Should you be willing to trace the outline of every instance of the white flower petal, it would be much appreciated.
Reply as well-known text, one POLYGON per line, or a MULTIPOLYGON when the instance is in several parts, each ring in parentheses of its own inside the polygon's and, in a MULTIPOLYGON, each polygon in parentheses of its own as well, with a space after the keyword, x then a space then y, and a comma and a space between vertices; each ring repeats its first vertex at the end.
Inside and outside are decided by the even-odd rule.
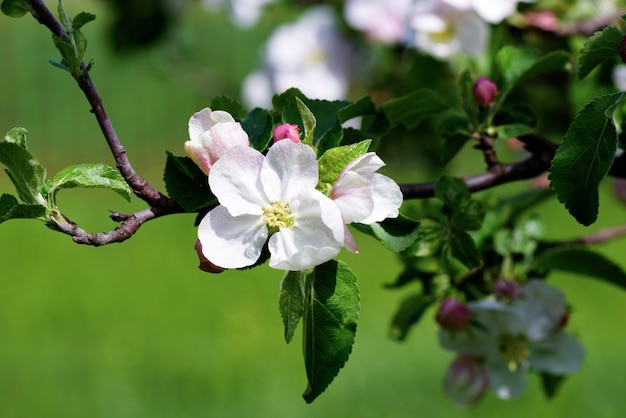
POLYGON ((373 173, 367 179, 372 183, 373 189, 374 208, 371 214, 366 218, 360 221, 361 223, 368 224, 381 221, 388 218, 394 218, 398 216, 400 207, 403 200, 403 195, 397 183, 389 177, 377 173, 373 173))
POLYGON ((349 171, 341 175, 333 187, 331 197, 340 210, 344 221, 347 224, 354 222, 360 222, 368 217, 374 209, 373 187, 367 179, 359 174, 349 171))
POLYGON ((294 143, 290 141, 277 141, 269 150, 260 173, 260 177, 265 193, 270 200, 288 202, 304 189, 314 189, 318 181, 318 169, 315 152, 307 145, 294 143))
POLYGON ((351 252, 355 254, 359 253, 358 252, 358 245, 356 241, 346 225, 344 225, 344 242, 343 244, 346 249, 351 252))
POLYGON ((249 147, 239 146, 232 148, 221 157, 213 166, 209 174, 209 186, 221 204, 227 208, 231 215, 236 216, 243 214, 262 214, 262 208, 268 201, 258 184, 260 171, 265 157, 259 152, 249 147))
POLYGON ((208 108, 205 108, 200 111, 195 113, 190 117, 188 125, 189 125, 189 136, 192 141, 198 141, 201 134, 209 129, 214 124, 211 118, 212 109, 208 108))
POLYGON ((209 212, 200 223, 198 231, 198 237, 201 242, 203 254, 209 261, 217 266, 225 268, 239 268, 252 265, 257 261, 268 236, 268 231, 260 216, 248 215, 232 216, 225 207, 220 205, 209 212))
POLYGON ((342 173, 349 171, 355 172, 363 176, 367 176, 375 172, 382 167, 386 165, 381 158, 373 152, 368 152, 357 157, 346 165, 342 171, 342 173))
POLYGON ((581 368, 584 357, 584 350, 579 341, 572 336, 564 332, 560 332, 543 341, 531 345, 531 354, 529 358, 530 365, 534 369, 558 375, 575 372, 581 368))
POLYGON ((211 139, 211 143, 208 149, 213 163, 219 159, 226 151, 235 146, 249 146, 249 141, 248 136, 239 123, 218 123, 210 128, 211 139))
POLYGON ((488 361, 485 364, 485 369, 487 373, 490 387, 500 399, 512 399, 522 394, 527 384, 527 371, 525 367, 519 366, 513 371, 509 370, 508 366, 502 361, 488 361))
POLYGON ((526 336, 531 340, 542 340, 554 332, 559 325, 566 311, 566 300, 564 294, 558 289, 538 280, 531 280, 522 287, 522 299, 519 300, 519 304, 524 308, 524 321, 527 325, 525 331, 526 336))

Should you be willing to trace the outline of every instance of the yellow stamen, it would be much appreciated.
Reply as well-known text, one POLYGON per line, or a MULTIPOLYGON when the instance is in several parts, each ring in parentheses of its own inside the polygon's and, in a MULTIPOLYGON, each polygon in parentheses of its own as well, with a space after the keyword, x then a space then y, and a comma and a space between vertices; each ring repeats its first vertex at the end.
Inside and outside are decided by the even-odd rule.
POLYGON ((262 207, 263 213, 263 221, 267 224, 270 229, 278 229, 288 227, 292 227, 294 223, 294 217, 288 204, 276 201, 270 201, 268 206, 262 207))

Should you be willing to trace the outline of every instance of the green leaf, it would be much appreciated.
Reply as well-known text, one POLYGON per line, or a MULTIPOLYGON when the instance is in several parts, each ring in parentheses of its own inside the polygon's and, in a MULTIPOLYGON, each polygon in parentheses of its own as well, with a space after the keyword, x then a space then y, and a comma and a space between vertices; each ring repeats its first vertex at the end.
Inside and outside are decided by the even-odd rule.
POLYGON ((407 251, 417 257, 431 256, 437 254, 440 250, 445 242, 447 233, 444 225, 437 221, 429 219, 420 219, 417 231, 417 237, 413 245, 407 251))
POLYGON ((7 194, 2 194, 0 197, 0 223, 10 219, 23 218, 31 218, 43 220, 45 221, 47 211, 45 206, 33 204, 20 204, 14 196, 7 194))
POLYGON ((563 51, 556 51, 540 56, 530 49, 512 46, 506 46, 498 52, 496 59, 500 74, 502 75, 507 90, 509 90, 521 82, 525 80, 541 74, 553 72, 559 70, 563 70, 570 59, 569 54, 563 51))
POLYGON ((68 167, 59 172, 54 176, 51 194, 53 201, 57 192, 62 189, 66 189, 78 187, 87 188, 107 188, 112 190, 130 202, 132 192, 130 188, 118 171, 112 167, 99 163, 96 164, 81 164, 68 167))
POLYGON ((303 348, 308 385, 303 395, 306 402, 310 403, 322 393, 334 379, 347 360, 351 352, 356 332, 359 310, 359 293, 355 276, 344 263, 332 260, 317 267, 308 277, 306 288, 306 302, 303 321, 303 348))
POLYGON ((609 26, 595 33, 587 39, 580 52, 580 56, 578 66, 578 76, 581 80, 587 76, 592 70, 605 61, 619 56, 619 47, 623 40, 623 33, 617 27, 609 26))
POLYGON ((582 248, 557 248, 543 253, 534 260, 534 265, 539 268, 551 270, 560 270, 598 278, 626 290, 626 272, 616 263, 599 253, 582 248))
POLYGON ((310 109, 306 106, 302 100, 297 97, 295 99, 300 116, 303 122, 304 130, 304 139, 302 142, 309 145, 315 145, 313 143, 316 124, 316 119, 310 109))
POLYGON ((272 140, 272 136, 273 126, 271 117, 268 111, 260 108, 254 108, 241 122, 241 126, 248 135, 251 147, 261 152, 265 151, 272 140))
POLYGON ((217 204, 217 200, 210 190, 208 183, 208 178, 190 158, 176 156, 170 152, 167 152, 167 159, 164 174, 164 178, 166 189, 170 197, 188 212, 192 212, 207 208, 213 205, 217 204))
POLYGON ((367 152, 372 140, 366 140, 358 143, 349 145, 332 148, 326 151, 320 158, 318 162, 319 170, 319 184, 323 186, 326 184, 333 185, 337 180, 344 167, 350 162, 361 155, 367 152))
POLYGON ((482 205, 478 201, 471 199, 460 201, 455 207, 455 209, 450 219, 453 228, 463 231, 474 231, 480 229, 485 215, 485 211, 482 205))
POLYGON ((72 31, 72 23, 62 4, 62 0, 58 0, 58 13, 59 21, 64 28, 68 32, 72 31))
POLYGON ((498 126, 496 130, 497 134, 497 138, 500 140, 504 140, 512 138, 516 138, 534 132, 534 128, 528 125, 520 123, 513 123, 513 124, 498 126))
POLYGON ((478 122, 477 118, 479 110, 478 106, 473 96, 473 89, 475 82, 469 70, 465 70, 461 75, 458 83, 459 95, 462 107, 466 115, 466 119, 476 125, 478 122))
POLYGON ((405 339, 411 327, 419 321, 428 308, 435 300, 432 296, 419 293, 406 297, 401 303, 398 309, 394 315, 391 322, 390 333, 391 338, 398 341, 401 341, 405 339))
POLYGON ((17 18, 22 17, 30 11, 28 4, 26 0, 3 0, 0 6, 0 10, 6 15, 10 17, 17 18))
POLYGON ((384 219, 384 221, 367 225, 355 223, 351 224, 355 229, 372 236, 379 240, 386 248, 394 252, 400 252, 406 249, 415 242, 418 235, 418 229, 419 223, 400 214, 397 218, 384 219))
POLYGON ((27 150, 26 141, 26 130, 23 128, 14 128, 6 134, 3 140, 0 140, 0 162, 6 166, 6 171, 16 188, 19 197, 25 204, 45 205, 46 202, 41 193, 45 180, 46 174, 45 170, 34 156, 27 150))
POLYGON ((449 105, 440 99, 440 94, 430 89, 420 89, 405 96, 391 100, 385 103, 380 107, 386 116, 389 122, 392 127, 402 124, 408 129, 412 129, 418 126, 422 121, 433 118, 442 112, 449 109, 449 105))
POLYGON ((614 93, 595 98, 577 115, 568 130, 551 163, 549 178, 556 195, 578 222, 584 225, 591 225, 597 218, 599 203, 598 189, 600 181, 604 178, 613 162, 617 146, 617 134, 612 118, 612 113, 623 97, 625 93, 614 93))
POLYGON ((481 263, 480 254, 471 236, 464 231, 452 230, 448 237, 451 254, 468 268, 478 267, 481 263))
POLYGON ((77 30, 81 28, 86 24, 96 19, 96 16, 93 14, 85 12, 81 12, 77 15, 76 15, 72 21, 72 26, 74 30, 77 30))
POLYGON ((548 399, 553 399, 556 395, 561 386, 565 382, 566 375, 555 375, 543 372, 539 373, 541 380, 542 388, 544 393, 548 399))
POLYGON ((298 324, 303 314, 304 310, 305 280, 306 274, 300 271, 287 271, 280 282, 279 295, 279 309, 284 326, 284 336, 287 343, 291 341, 298 324))
POLYGON ((465 143, 471 139, 471 128, 469 119, 464 115, 457 113, 452 113, 443 118, 438 127, 438 135, 443 138, 444 142, 441 151, 441 163, 444 165, 448 163, 462 148, 465 143))
POLYGON ((240 121, 246 117, 246 111, 242 104, 235 100, 223 95, 221 95, 212 98, 210 106, 211 110, 220 110, 225 111, 232 115, 235 120, 240 121))

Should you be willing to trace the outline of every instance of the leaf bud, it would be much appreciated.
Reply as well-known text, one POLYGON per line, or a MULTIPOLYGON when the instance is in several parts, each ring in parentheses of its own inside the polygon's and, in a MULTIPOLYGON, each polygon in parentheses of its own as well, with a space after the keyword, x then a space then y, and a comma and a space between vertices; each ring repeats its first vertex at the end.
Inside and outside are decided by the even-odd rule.
POLYGON ((472 91, 474 99, 479 106, 490 106, 493 102, 498 94, 498 89, 495 83, 488 78, 484 76, 480 76, 476 81, 473 87, 473 91, 472 91))
POLYGON ((468 306, 458 300, 451 298, 445 298, 442 302, 435 318, 436 320, 443 329, 450 331, 463 331, 469 327, 471 318, 471 312, 468 306))

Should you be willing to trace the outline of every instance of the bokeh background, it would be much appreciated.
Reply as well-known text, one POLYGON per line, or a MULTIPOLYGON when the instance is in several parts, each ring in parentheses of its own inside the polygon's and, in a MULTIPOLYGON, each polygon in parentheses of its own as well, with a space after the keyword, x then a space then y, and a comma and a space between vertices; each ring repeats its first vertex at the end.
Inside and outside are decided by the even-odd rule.
MULTIPOLYGON (((36 220, 14 220, 0 224, 0 417, 113 417, 117 418, 230 417, 357 417, 476 416, 623 417, 626 380, 626 340, 623 329, 626 295, 618 288, 575 275, 552 275, 550 281, 564 290, 574 309, 570 329, 583 343, 588 353, 582 371, 568 378, 556 399, 548 401, 541 392, 538 379, 533 375, 526 393, 520 398, 506 403, 489 394, 475 409, 460 410, 444 397, 440 382, 453 355, 438 348, 432 310, 401 344, 388 338, 389 321, 400 301, 411 289, 385 290, 382 285, 393 281, 401 267, 395 256, 359 233, 360 255, 340 254, 357 275, 361 293, 361 315, 354 350, 348 363, 324 394, 309 406, 300 398, 306 384, 298 332, 290 346, 284 343, 277 301, 280 272, 263 267, 247 272, 230 271, 213 276, 196 269, 194 214, 170 216, 148 223, 129 241, 98 248, 75 245, 69 237, 51 231, 36 220)), ((221 15, 209 14, 197 5, 182 10, 168 42, 117 54, 109 39, 115 16, 105 1, 64 1, 70 15, 82 10, 97 13, 97 20, 83 29, 90 41, 88 57, 95 60, 92 76, 135 169, 161 190, 166 149, 182 155, 189 115, 208 105, 212 96, 222 94, 238 97, 240 80, 258 65, 260 46, 278 17, 272 15, 254 28, 238 29, 221 15)), ((102 162, 114 165, 87 104, 71 78, 46 62, 58 58, 46 29, 28 17, 17 20, 2 16, 0 20, 0 129, 4 132, 17 125, 29 130, 29 147, 52 175, 66 166, 84 162, 102 162)), ((62 212, 89 231, 111 230, 115 225, 107 218, 110 210, 125 212, 144 208, 141 201, 126 202, 110 191, 70 189, 61 192, 58 199, 62 212)), ((569 238, 622 222, 626 208, 612 195, 609 181, 603 187, 600 219, 592 228, 582 228, 554 201, 538 208, 551 238, 569 238)), ((388 146, 381 149, 388 173, 404 181, 430 178, 432 171, 420 169, 420 157, 388 146)), ((626 267, 626 242, 620 239, 597 248, 626 267)), ((452 171, 465 174, 475 168, 460 157, 452 171)), ((9 179, 0 175, 0 193, 14 193, 9 179)), ((513 185, 489 192, 503 194, 519 186, 513 185)))

